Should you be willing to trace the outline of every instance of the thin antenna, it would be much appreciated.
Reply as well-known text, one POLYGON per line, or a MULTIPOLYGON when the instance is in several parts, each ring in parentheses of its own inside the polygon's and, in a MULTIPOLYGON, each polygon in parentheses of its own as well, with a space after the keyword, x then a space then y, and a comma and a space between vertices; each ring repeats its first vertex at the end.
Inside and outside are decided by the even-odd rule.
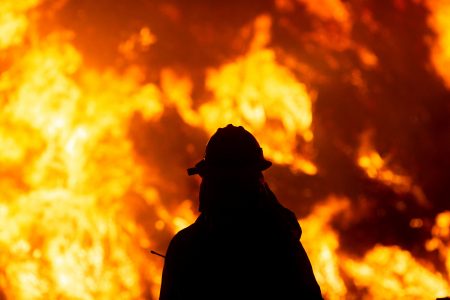
POLYGON ((155 251, 151 250, 150 249, 150 253, 161 257, 164 258, 165 258, 165 256, 155 251))

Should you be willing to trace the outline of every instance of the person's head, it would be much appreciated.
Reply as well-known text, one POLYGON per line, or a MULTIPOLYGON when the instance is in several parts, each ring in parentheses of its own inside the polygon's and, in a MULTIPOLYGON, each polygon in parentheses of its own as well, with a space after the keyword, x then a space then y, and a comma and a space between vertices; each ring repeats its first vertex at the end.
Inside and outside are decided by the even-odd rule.
POLYGON ((219 128, 209 141, 206 147, 204 158, 193 168, 188 169, 189 175, 199 174, 202 178, 202 182, 200 198, 200 211, 212 204, 211 201, 220 206, 236 206, 240 203, 233 203, 258 192, 261 188, 263 184, 263 177, 262 172, 271 166, 271 162, 264 158, 262 149, 253 135, 241 126, 236 127, 231 124, 223 128, 219 128), (206 201, 205 198, 214 198, 206 201))

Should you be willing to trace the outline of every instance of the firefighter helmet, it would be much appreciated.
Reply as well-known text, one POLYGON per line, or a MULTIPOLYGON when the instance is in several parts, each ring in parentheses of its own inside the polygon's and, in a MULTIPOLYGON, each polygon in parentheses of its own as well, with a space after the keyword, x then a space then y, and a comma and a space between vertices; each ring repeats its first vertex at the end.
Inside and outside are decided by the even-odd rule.
POLYGON ((216 132, 210 139, 206 146, 204 159, 197 163, 195 167, 188 169, 188 175, 198 174, 202 176, 211 170, 233 169, 247 167, 262 171, 270 167, 272 163, 264 158, 262 149, 254 136, 241 126, 236 127, 230 124, 223 128, 219 128, 216 132))

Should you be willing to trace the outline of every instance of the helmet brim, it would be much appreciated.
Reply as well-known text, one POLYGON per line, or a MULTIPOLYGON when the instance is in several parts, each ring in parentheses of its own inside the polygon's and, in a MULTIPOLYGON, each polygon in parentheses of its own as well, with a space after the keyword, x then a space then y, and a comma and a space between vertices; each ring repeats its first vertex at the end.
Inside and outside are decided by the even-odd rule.
MULTIPOLYGON (((207 170, 215 167, 209 165, 206 160, 202 159, 204 160, 199 161, 194 167, 186 169, 189 176, 196 175, 200 175, 202 176, 208 172, 207 170)), ((265 159, 262 159, 258 164, 257 168, 261 171, 262 171, 266 170, 272 166, 272 162, 269 161, 265 159)), ((246 167, 244 166, 243 166, 241 167, 246 167)))

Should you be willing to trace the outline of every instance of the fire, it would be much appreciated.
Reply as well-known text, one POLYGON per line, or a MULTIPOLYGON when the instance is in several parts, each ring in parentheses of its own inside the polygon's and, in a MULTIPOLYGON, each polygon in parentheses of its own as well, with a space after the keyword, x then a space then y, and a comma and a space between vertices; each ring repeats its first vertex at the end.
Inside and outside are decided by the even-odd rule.
POLYGON ((323 19, 335 20, 340 23, 343 24, 349 21, 349 13, 343 2, 335 0, 326 0, 312 1, 300 0, 300 2, 305 5, 310 12, 319 16, 323 19))
MULTIPOLYGON (((280 167, 290 171, 294 179, 327 177, 327 170, 318 153, 315 106, 322 87, 330 83, 311 71, 313 67, 290 57, 273 43, 275 32, 286 25, 285 14, 293 13, 298 5, 321 21, 308 23, 314 31, 308 38, 331 51, 354 51, 354 58, 366 72, 382 72, 383 56, 370 47, 351 40, 355 20, 350 3, 335 0, 313 1, 276 0, 275 5, 282 17, 261 11, 244 25, 239 34, 249 41, 240 53, 202 71, 205 91, 201 96, 195 94, 196 81, 189 70, 167 66, 157 70, 157 80, 147 74, 147 68, 136 57, 159 44, 164 37, 148 24, 138 24, 136 31, 116 45, 115 51, 133 65, 109 66, 101 68, 91 66, 73 40, 77 33, 59 28, 42 32, 38 29, 40 6, 50 1, 28 0, 3 0, 0 4, 0 108, 0 295, 0 299, 154 299, 158 297, 163 260, 150 254, 150 248, 162 252, 171 236, 194 221, 197 216, 192 195, 176 193, 176 205, 167 200, 162 187, 178 188, 177 183, 168 183, 155 162, 150 164, 136 146, 136 120, 146 124, 162 124, 166 112, 175 110, 187 132, 193 128, 207 136, 228 123, 241 124, 257 136, 268 158, 280 167)), ((439 211, 434 224, 421 216, 411 216, 409 227, 430 231, 431 236, 424 245, 416 246, 435 259, 428 259, 398 245, 371 245, 366 253, 352 253, 341 245, 340 234, 333 224, 337 220, 353 221, 357 217, 350 197, 319 185, 323 201, 315 202, 309 214, 300 219, 304 232, 302 241, 311 259, 316 276, 327 299, 428 299, 449 295, 450 251, 450 211, 439 211)), ((391 155, 380 152, 373 142, 374 131, 367 131, 361 135, 359 147, 347 151, 349 146, 338 142, 333 145, 344 149, 353 164, 361 169, 363 176, 390 188, 399 195, 411 194, 423 208, 433 206, 416 178, 395 163, 391 155)), ((431 60, 436 70, 450 86, 448 6, 446 1, 427 1, 430 26, 435 30, 436 38, 430 40, 431 60)), ((367 93, 369 85, 361 70, 351 67, 347 78, 367 93)), ((364 10, 363 22, 370 23, 373 31, 382 30, 371 14, 364 10)), ((324 56, 325 64, 331 64, 330 70, 336 70, 341 62, 327 52, 324 56)), ((175 6, 164 9, 178 16, 171 21, 180 23, 184 16, 175 6)), ((144 137, 149 140, 156 139, 149 130, 144 137)), ((368 110, 373 109, 372 100, 366 98, 368 110)), ((295 205, 298 198, 281 200, 295 205)), ((166 160, 175 153, 167 153, 166 160)), ((327 122, 325 115, 320 122, 327 122)))
POLYGON ((371 144, 372 132, 367 132, 362 135, 361 141, 361 145, 359 149, 358 157, 357 161, 359 166, 366 171, 368 177, 379 180, 389 185, 390 184, 394 185, 403 190, 409 190, 411 186, 411 179, 406 176, 404 176, 397 174, 388 167, 385 159, 382 158, 378 152, 374 150, 371 144))
POLYGON ((432 239, 428 240, 425 246, 428 251, 433 251, 437 250, 442 260, 445 261, 445 266, 448 273, 450 273, 450 211, 446 211, 439 214, 436 218, 436 222, 432 229, 432 239))
POLYGON ((309 256, 314 269, 316 278, 320 284, 323 295, 327 299, 344 299, 347 293, 347 287, 341 275, 340 257, 336 253, 339 248, 339 239, 337 234, 329 224, 336 215, 344 213, 349 209, 349 203, 347 199, 340 199, 330 198, 325 203, 316 206, 312 213, 306 219, 300 220, 300 224, 305 230, 302 236, 301 241, 305 248, 309 256), (320 235, 320 239, 316 238, 320 235))
POLYGON ((199 126, 211 134, 221 127, 228 123, 241 124, 258 137, 266 155, 278 164, 290 166, 293 171, 300 171, 312 175, 317 173, 317 168, 312 161, 313 154, 308 147, 313 140, 312 125, 312 102, 315 96, 314 91, 309 91, 304 83, 299 82, 289 70, 276 62, 276 53, 265 45, 270 41, 271 18, 263 15, 255 20, 253 26, 255 34, 247 54, 216 69, 207 70, 206 86, 213 93, 213 98, 203 104, 196 110, 192 109, 192 100, 190 95, 193 83, 187 78, 178 78, 171 70, 165 70, 162 76, 164 90, 173 104, 176 105, 185 122, 193 126, 199 126), (303 154, 298 152, 299 144, 304 150, 303 154))
POLYGON ((444 80, 448 88, 450 88, 450 25, 450 21, 448 17, 450 13, 450 3, 444 0, 436 1, 429 0, 425 2, 432 13, 429 18, 429 23, 435 31, 437 42, 432 44, 432 55, 431 59, 434 67, 444 80))
POLYGON ((389 247, 377 245, 365 255, 362 262, 349 260, 345 262, 345 268, 349 275, 353 277, 354 283, 357 287, 366 289, 366 297, 369 299, 428 299, 430 294, 434 297, 445 297, 450 292, 450 288, 447 279, 430 267, 424 264, 419 263, 410 253, 395 246, 389 247))
POLYGON ((127 137, 127 123, 137 110, 148 118, 156 118, 163 109, 159 102, 157 89, 150 85, 137 86, 133 80, 118 77, 112 71, 101 74, 91 70, 81 70, 81 57, 72 46, 55 37, 35 47, 3 74, 2 83, 10 93, 2 110, 1 159, 3 167, 1 176, 9 179, 2 187, 2 206, 0 223, 3 230, 0 236, 2 251, 0 263, 3 271, 1 275, 2 289, 8 299, 69 298, 107 298, 119 294, 125 299, 141 297, 146 289, 141 276, 148 272, 144 266, 148 259, 144 249, 151 245, 144 229, 135 224, 133 212, 123 206, 127 203, 121 200, 131 191, 141 189, 143 185, 143 173, 133 156, 133 149, 127 137), (112 82, 118 83, 108 91, 99 91, 112 82), (117 97, 127 100, 126 104, 111 100, 117 97))
POLYGON ((5 0, 0 3, 0 10, 2 13, 0 17, 0 50, 16 45, 21 43, 24 36, 28 28, 28 20, 26 14, 28 10, 34 7, 38 4, 39 0, 22 0, 18 1, 10 0, 5 0))
MULTIPOLYGON (((350 204, 348 200, 331 197, 316 207, 306 219, 300 220, 302 227, 307 228, 303 235, 301 240, 310 257, 311 262, 315 269, 315 274, 326 299, 346 299, 350 288, 348 286, 349 282, 360 290, 365 290, 363 299, 428 299, 430 294, 439 297, 444 297, 450 293, 450 287, 448 280, 427 263, 417 261, 411 253, 396 246, 389 246, 376 245, 360 258, 355 258, 339 250, 339 237, 330 224, 331 220, 337 216, 344 219, 349 213, 350 204)), ((447 271, 449 259, 448 244, 450 220, 450 213, 443 213, 437 217, 433 232, 434 238, 427 242, 427 248, 431 251, 439 248, 443 257, 447 260, 447 271)))
MULTIPOLYGON (((152 179, 150 173, 141 167, 128 136, 128 123, 137 113, 147 120, 157 119, 164 110, 159 89, 155 85, 139 83, 139 70, 131 70, 124 77, 111 70, 100 72, 83 67, 82 55, 66 40, 65 34, 55 34, 38 42, 13 61, 10 68, 3 72, 1 77, 2 103, 0 139, 1 184, 0 221, 1 268, 0 279, 1 291, 7 299, 94 299, 110 299, 118 296, 123 299, 138 299, 150 294, 157 295, 162 262, 149 257, 147 250, 155 243, 149 239, 150 232, 136 222, 137 211, 126 202, 146 201, 148 207, 155 210, 161 224, 174 233, 193 218, 184 221, 182 212, 176 220, 161 203, 157 191, 147 182, 152 179)), ((10 39, 7 46, 13 46, 18 40, 10 39)))
POLYGON ((134 34, 125 41, 119 45, 118 49, 121 54, 128 59, 134 58, 138 49, 142 51, 147 50, 150 45, 154 44, 157 40, 156 36, 154 35, 148 27, 142 27, 137 34, 134 34))
POLYGON ((381 182, 388 186, 392 186, 397 193, 409 193, 413 194, 419 203, 423 205, 428 205, 428 202, 421 188, 413 183, 412 179, 408 176, 395 171, 389 167, 389 158, 382 158, 380 154, 374 149, 371 141, 373 137, 373 132, 369 131, 362 134, 360 146, 358 150, 358 154, 357 163, 366 173, 368 177, 381 182))

